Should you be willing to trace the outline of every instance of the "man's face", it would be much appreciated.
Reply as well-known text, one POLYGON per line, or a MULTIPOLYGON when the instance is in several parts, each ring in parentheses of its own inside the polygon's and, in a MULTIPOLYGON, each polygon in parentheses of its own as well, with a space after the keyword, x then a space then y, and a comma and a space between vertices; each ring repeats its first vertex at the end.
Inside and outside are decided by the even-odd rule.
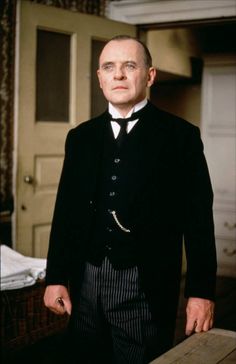
POLYGON ((99 80, 100 86, 103 91, 105 98, 115 106, 125 116, 133 106, 144 99, 146 95, 146 87, 150 87, 154 81, 155 75, 155 69, 152 67, 148 68, 145 63, 144 58, 144 51, 141 45, 134 40, 127 39, 127 40, 118 40, 110 41, 104 48, 100 57, 99 68, 97 72, 99 80))

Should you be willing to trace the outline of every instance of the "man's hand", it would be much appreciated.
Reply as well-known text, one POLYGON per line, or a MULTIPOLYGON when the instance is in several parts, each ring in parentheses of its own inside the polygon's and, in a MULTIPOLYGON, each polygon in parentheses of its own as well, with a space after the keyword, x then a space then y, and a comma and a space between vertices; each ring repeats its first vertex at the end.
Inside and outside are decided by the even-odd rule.
POLYGON ((44 295, 44 303, 47 308, 48 308, 53 312, 59 315, 63 315, 66 311, 70 316, 72 306, 68 291, 66 287, 62 285, 49 285, 48 287, 47 285, 44 295))
POLYGON ((190 297, 188 300, 186 309, 187 317, 186 329, 185 330, 186 335, 191 335, 191 333, 195 332, 197 333, 203 331, 207 331, 212 328, 213 324, 214 308, 214 302, 211 301, 207 299, 190 297))

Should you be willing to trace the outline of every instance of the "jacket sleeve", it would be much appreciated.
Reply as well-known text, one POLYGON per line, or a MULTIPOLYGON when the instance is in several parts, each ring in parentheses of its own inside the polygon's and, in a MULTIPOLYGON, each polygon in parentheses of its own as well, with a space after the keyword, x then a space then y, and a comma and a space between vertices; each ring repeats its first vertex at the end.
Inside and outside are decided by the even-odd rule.
POLYGON ((187 142, 185 154, 185 176, 184 227, 184 238, 187 262, 187 267, 185 293, 185 297, 199 297, 214 300, 215 296, 216 268, 217 270, 213 214, 213 193, 207 165, 203 150, 203 144, 200 137, 200 133, 198 128, 193 128, 187 142))
POLYGON ((59 284, 67 286, 68 282, 69 266, 68 253, 69 247, 68 241, 70 232, 68 225, 70 206, 70 202, 72 198, 72 187, 71 189, 72 178, 71 174, 72 168, 72 129, 67 136, 65 146, 65 155, 60 179, 58 188, 51 229, 49 242, 49 246, 47 258, 46 281, 46 285, 55 284, 59 284))

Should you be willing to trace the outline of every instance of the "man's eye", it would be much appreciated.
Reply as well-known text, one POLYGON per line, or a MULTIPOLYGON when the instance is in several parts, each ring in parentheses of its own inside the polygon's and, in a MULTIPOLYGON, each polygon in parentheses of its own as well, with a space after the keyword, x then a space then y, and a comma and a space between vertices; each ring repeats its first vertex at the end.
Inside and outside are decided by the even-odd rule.
POLYGON ((134 64, 132 63, 127 63, 126 65, 126 69, 130 70, 134 70, 136 68, 134 64))
POLYGON ((108 65, 104 65, 103 68, 102 66, 103 70, 108 71, 112 71, 114 67, 113 66, 112 64, 106 64, 108 65))

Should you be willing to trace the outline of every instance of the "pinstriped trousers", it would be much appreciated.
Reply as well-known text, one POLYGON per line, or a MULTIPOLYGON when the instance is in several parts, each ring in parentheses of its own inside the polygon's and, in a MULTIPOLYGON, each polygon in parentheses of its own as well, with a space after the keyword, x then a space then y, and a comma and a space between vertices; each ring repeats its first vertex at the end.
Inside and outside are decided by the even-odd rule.
POLYGON ((97 267, 89 263, 86 264, 85 273, 78 308, 78 313, 75 326, 76 336, 76 354, 80 353, 78 361, 74 361, 79 364, 92 363, 113 364, 142 364, 150 362, 155 356, 155 348, 157 345, 157 328, 153 322, 145 296, 140 287, 137 267, 119 270, 114 270, 107 257, 105 258, 101 266, 97 267))

